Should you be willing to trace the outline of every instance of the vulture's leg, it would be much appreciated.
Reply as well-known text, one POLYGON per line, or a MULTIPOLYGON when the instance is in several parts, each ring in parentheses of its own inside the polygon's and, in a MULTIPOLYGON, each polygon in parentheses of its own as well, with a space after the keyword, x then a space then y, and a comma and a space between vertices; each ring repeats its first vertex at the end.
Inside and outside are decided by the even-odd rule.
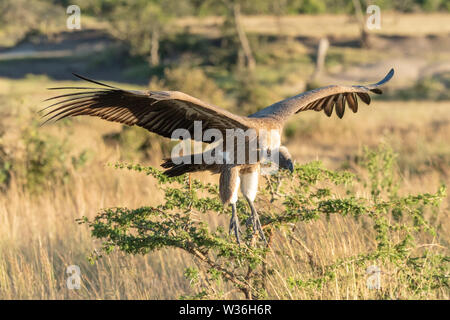
POLYGON ((232 216, 230 222, 229 231, 230 235, 232 231, 234 231, 238 245, 240 242, 240 236, 239 238, 240 228, 237 214, 236 203, 238 199, 238 193, 240 182, 240 178, 238 174, 238 168, 234 166, 226 166, 222 169, 219 181, 219 194, 221 199, 224 204, 230 204, 232 208, 232 216))
POLYGON ((240 176, 241 180, 241 191, 246 199, 250 207, 251 211, 251 215, 249 219, 251 224, 252 224, 254 233, 259 232, 261 238, 267 243, 259 218, 259 216, 253 202, 255 200, 258 189, 259 172, 259 168, 255 166, 249 173, 248 171, 240 176))
POLYGON ((259 216, 255 207, 254 206, 253 201, 251 201, 251 199, 247 197, 245 197, 250 207, 252 216, 251 215, 251 219, 253 226, 254 233, 259 232, 261 238, 267 245, 267 239, 266 241, 265 235, 262 229, 261 222, 260 224, 259 216))
POLYGON ((229 235, 233 231, 235 235, 237 243, 240 244, 240 234, 241 232, 238 218, 237 214, 236 203, 231 203, 232 211, 232 216, 230 220, 229 231, 229 235))

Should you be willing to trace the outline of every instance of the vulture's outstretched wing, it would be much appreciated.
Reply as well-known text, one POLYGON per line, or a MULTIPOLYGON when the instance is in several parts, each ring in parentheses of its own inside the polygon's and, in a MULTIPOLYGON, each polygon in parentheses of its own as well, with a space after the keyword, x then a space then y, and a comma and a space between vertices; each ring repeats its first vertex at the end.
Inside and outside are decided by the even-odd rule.
POLYGON ((358 103, 357 96, 368 105, 371 100, 369 94, 371 92, 378 94, 383 93, 379 87, 390 80, 394 74, 394 70, 392 68, 387 75, 382 80, 377 83, 363 86, 361 85, 347 86, 333 85, 312 90, 276 103, 249 116, 252 118, 275 118, 281 121, 286 121, 289 116, 307 110, 324 111, 327 116, 331 116, 334 108, 339 118, 343 118, 346 103, 354 113, 358 111, 358 103))
POLYGON ((202 121, 202 132, 207 129, 219 129, 225 138, 226 130, 240 128, 244 130, 248 129, 245 118, 206 103, 198 99, 181 92, 173 91, 138 91, 124 90, 114 87, 74 74, 78 78, 103 86, 99 88, 71 87, 49 88, 53 89, 79 89, 84 91, 60 95, 46 100, 60 99, 59 101, 45 108, 48 112, 42 117, 46 117, 44 124, 51 120, 56 121, 64 118, 84 115, 95 116, 109 121, 123 123, 131 126, 136 125, 165 137, 171 138, 173 131, 177 129, 185 129, 189 131, 192 140, 203 141, 203 134, 199 137, 194 137, 194 121, 202 121))

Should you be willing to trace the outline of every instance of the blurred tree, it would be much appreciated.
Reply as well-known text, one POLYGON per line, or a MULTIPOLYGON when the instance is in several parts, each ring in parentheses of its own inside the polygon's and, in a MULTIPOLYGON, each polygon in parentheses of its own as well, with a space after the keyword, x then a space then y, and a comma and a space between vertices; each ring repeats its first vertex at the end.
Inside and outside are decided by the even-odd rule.
MULTIPOLYGON (((112 12, 116 6, 122 2, 122 0, 77 0, 77 5, 81 8, 82 14, 85 14, 98 17, 106 16, 112 12)), ((62 5, 63 7, 67 7, 71 4, 71 0, 53 0, 53 2, 62 5)))
POLYGON ((59 31, 61 25, 65 26, 64 20, 66 15, 62 8, 42 0, 0 0, 0 35, 5 38, 2 40, 2 44, 14 45, 28 35, 35 34, 39 34, 47 36, 51 36, 53 32, 59 31))
POLYGON ((368 48, 370 48, 370 37, 368 32, 367 32, 365 16, 362 7, 360 0, 352 0, 355 14, 360 28, 360 41, 361 47, 368 48))
MULTIPOLYGON (((231 25, 233 26, 234 32, 238 40, 240 47, 238 54, 238 64, 243 64, 248 70, 252 70, 256 67, 256 62, 246 33, 243 27, 241 12, 242 5, 245 5, 249 3, 247 0, 222 0, 222 2, 226 7, 225 14, 224 29, 231 25)), ((253 8, 249 8, 251 12, 254 11, 253 8)))
POLYGON ((320 39, 317 51, 315 69, 311 77, 309 83, 314 83, 319 76, 323 73, 327 51, 329 47, 329 40, 325 37, 324 37, 320 39))
POLYGON ((274 0, 272 3, 270 8, 273 13, 275 17, 278 30, 278 34, 281 35, 282 32, 281 17, 286 14, 287 4, 287 0, 274 0))
POLYGON ((245 56, 246 66, 249 70, 253 70, 256 66, 256 62, 254 57, 246 34, 242 24, 241 11, 241 4, 239 0, 226 0, 227 5, 232 11, 232 18, 233 18, 236 30, 242 50, 245 56))
POLYGON ((114 9, 108 16, 108 19, 111 23, 113 27, 112 31, 113 35, 127 43, 130 47, 132 54, 141 55, 147 58, 150 65, 156 66, 160 63, 159 50, 160 39, 168 29, 168 23, 172 15, 170 10, 166 10, 169 0, 135 0, 131 1, 121 1, 117 3, 114 9))

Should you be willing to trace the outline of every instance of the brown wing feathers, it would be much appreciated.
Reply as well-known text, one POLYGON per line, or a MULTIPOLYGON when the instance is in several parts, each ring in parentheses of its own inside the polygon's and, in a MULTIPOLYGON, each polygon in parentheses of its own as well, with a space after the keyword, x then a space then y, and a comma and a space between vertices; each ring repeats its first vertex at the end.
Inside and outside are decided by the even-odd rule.
POLYGON ((193 139, 194 121, 202 121, 202 130, 213 128, 220 130, 224 135, 227 128, 241 128, 245 130, 248 128, 243 118, 221 109, 207 104, 195 98, 180 92, 168 91, 138 91, 124 90, 76 75, 80 79, 102 86, 98 88, 76 87, 62 87, 49 89, 78 89, 86 91, 59 95, 46 100, 62 99, 40 111, 47 110, 46 117, 44 124, 52 120, 57 121, 64 118, 83 115, 96 116, 106 120, 131 125, 137 125, 165 137, 171 137, 174 130, 179 128, 189 130, 193 139))
POLYGON ((346 94, 346 100, 351 110, 355 113, 357 112, 358 108, 358 101, 356 97, 353 93, 350 93, 346 94))
POLYGON ((226 137, 226 129, 237 128, 245 130, 249 128, 249 118, 277 118, 282 124, 292 114, 307 110, 324 111, 327 116, 331 116, 334 109, 339 118, 343 118, 346 103, 353 112, 358 112, 358 98, 367 104, 371 103, 370 93, 382 94, 380 86, 390 80, 395 72, 392 68, 389 73, 379 83, 363 86, 330 86, 317 89, 283 100, 253 114, 248 118, 239 116, 203 102, 195 98, 180 92, 172 91, 134 91, 124 90, 76 75, 78 78, 101 86, 100 88, 72 87, 50 88, 54 89, 78 89, 86 91, 60 95, 46 100, 63 99, 43 109, 51 109, 43 116, 48 118, 44 123, 53 120, 57 121, 64 118, 82 115, 96 116, 111 121, 140 126, 165 137, 171 137, 174 130, 179 128, 188 130, 192 138, 197 139, 193 134, 194 121, 202 121, 202 130, 211 129, 218 129, 226 137))
POLYGON ((391 80, 395 70, 391 69, 385 77, 380 81, 374 84, 360 86, 362 85, 346 86, 334 85, 320 88, 305 92, 278 102, 249 116, 251 118, 274 118, 282 122, 286 121, 291 115, 308 110, 323 111, 327 116, 331 116, 334 110, 340 119, 343 117, 346 104, 354 112, 358 112, 358 98, 362 100, 365 104, 370 104, 371 100, 369 93, 381 94, 382 90, 378 87, 391 80))
MULTIPOLYGON (((365 103, 369 105, 371 101, 369 94, 365 92, 344 92, 324 97, 316 100, 297 110, 296 113, 303 111, 309 110, 322 111, 322 109, 329 118, 332 114, 334 107, 339 118, 343 117, 345 110, 345 106, 348 105, 351 110, 355 113, 358 111, 358 97, 365 103)), ((382 94, 382 90, 375 88, 366 90, 373 92, 377 94, 382 94)))

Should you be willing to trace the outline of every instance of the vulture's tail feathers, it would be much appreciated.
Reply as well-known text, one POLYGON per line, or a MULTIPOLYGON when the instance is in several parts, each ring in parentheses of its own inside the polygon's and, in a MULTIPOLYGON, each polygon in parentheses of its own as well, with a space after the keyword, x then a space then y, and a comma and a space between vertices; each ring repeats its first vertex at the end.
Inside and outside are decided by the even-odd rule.
POLYGON ((194 155, 193 155, 187 157, 191 157, 190 161, 185 161, 188 159, 176 159, 179 160, 185 160, 183 161, 174 161, 170 158, 165 159, 161 166, 166 169, 168 169, 163 172, 169 177, 174 177, 182 175, 186 173, 205 171, 209 170, 214 172, 216 166, 213 164, 207 164, 203 163, 199 164, 195 164, 194 159, 194 155))

